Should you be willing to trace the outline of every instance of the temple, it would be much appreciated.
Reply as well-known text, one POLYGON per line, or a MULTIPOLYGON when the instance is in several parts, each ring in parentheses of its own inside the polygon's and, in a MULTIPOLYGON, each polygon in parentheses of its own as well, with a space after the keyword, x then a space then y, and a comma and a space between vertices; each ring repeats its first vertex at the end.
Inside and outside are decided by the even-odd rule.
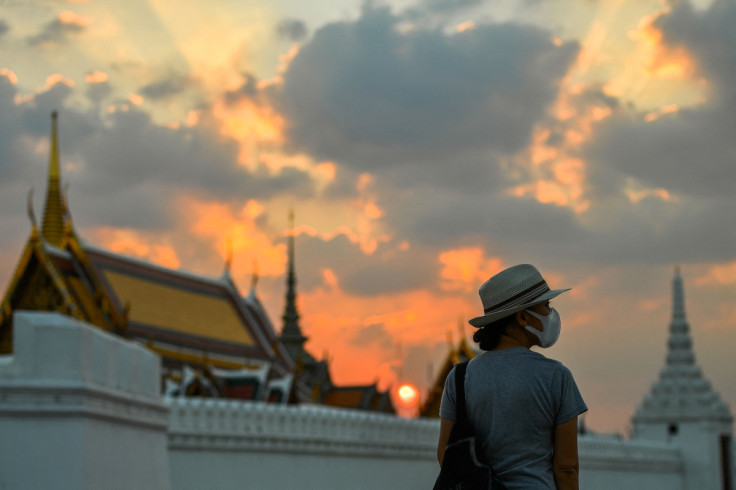
POLYGON ((12 353, 13 346, 13 312, 19 310, 59 312, 125 338, 141 342, 162 358, 162 388, 169 396, 198 396, 270 401, 276 403, 316 403, 395 413, 388 393, 377 390, 375 385, 339 387, 332 383, 327 362, 314 359, 304 347, 307 338, 301 332, 296 304, 296 277, 294 263, 293 212, 290 216, 289 252, 286 302, 282 332, 278 335, 256 293, 256 275, 248 295, 242 296, 230 276, 231 256, 227 257, 225 271, 220 277, 209 277, 166 268, 148 262, 114 253, 87 243, 77 234, 62 191, 57 115, 53 112, 48 179, 42 223, 39 229, 29 193, 28 211, 32 229, 0 306, 0 354, 12 353), (344 396, 344 392, 359 393, 353 396, 344 396))

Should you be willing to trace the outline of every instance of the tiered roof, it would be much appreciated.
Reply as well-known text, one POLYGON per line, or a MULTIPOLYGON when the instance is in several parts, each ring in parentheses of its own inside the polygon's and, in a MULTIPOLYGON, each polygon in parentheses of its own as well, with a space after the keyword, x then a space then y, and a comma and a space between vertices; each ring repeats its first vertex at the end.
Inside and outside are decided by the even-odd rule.
POLYGON ((732 418, 728 407, 720 398, 705 378, 696 362, 689 324, 686 318, 683 281, 678 267, 675 272, 673 283, 673 306, 669 340, 665 366, 661 369, 659 379, 652 386, 650 393, 646 395, 633 418, 633 423, 669 423, 685 421, 701 421, 705 420, 731 422, 732 418))

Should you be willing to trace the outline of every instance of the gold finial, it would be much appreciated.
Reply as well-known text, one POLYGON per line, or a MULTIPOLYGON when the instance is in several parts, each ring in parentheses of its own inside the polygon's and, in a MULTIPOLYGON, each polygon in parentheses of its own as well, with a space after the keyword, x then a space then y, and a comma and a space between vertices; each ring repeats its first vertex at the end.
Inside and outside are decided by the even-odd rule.
POLYGON ((60 175, 58 133, 57 123, 58 115, 55 110, 51 115, 52 120, 51 139, 51 144, 49 162, 49 169, 45 207, 43 216, 41 232, 45 240, 49 243, 57 246, 61 245, 64 229, 64 216, 60 185, 60 175))
POLYGON ((253 271, 251 281, 251 291, 255 292, 259 277, 258 264, 258 263, 257 259, 253 259, 253 271))
POLYGON ((37 231, 37 222, 33 206, 33 193, 34 189, 31 187, 29 190, 27 197, 27 210, 28 216, 31 222, 32 228, 37 231))
POLYGON ((225 274, 229 275, 232 266, 233 258, 233 243, 231 238, 228 238, 226 242, 226 246, 225 269, 225 274))

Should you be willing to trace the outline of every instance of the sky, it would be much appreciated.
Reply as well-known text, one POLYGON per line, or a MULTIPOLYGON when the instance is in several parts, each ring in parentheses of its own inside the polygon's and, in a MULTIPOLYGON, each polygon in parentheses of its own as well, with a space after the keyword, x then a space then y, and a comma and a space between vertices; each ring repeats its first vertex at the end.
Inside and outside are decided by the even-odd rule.
POLYGON ((573 288, 553 301, 563 320, 560 342, 543 353, 570 367, 589 407, 585 424, 594 431, 629 434, 632 414, 664 365, 675 266, 681 268, 697 362, 722 399, 736 408, 733 355, 736 348, 736 165, 736 37, 735 0, 405 0, 392 2, 339 0, 107 0, 0 0, 0 287, 4 292, 30 231, 25 198, 32 188, 36 213, 42 210, 48 164, 50 112, 58 109, 62 176, 75 225, 83 240, 115 252, 207 276, 220 277, 230 248, 234 282, 247 295, 254 270, 258 275, 257 292, 277 327, 284 307, 288 210, 294 208, 300 321, 311 353, 330 362, 333 379, 339 384, 378 383, 383 390, 409 381, 425 391, 434 379, 451 343, 473 334, 467 320, 482 313, 477 288, 491 275, 519 262, 536 264, 553 288, 573 288))

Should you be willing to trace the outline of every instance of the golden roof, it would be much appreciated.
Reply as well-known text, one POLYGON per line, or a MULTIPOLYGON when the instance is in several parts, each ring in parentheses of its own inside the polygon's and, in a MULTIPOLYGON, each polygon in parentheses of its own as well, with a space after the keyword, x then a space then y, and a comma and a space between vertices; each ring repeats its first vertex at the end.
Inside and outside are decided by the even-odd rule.
POLYGON ((256 345, 250 333, 246 331, 233 303, 226 297, 212 296, 170 285, 163 284, 122 272, 106 269, 103 273, 105 278, 111 286, 120 303, 131 305, 128 321, 181 333, 250 346, 256 345))

